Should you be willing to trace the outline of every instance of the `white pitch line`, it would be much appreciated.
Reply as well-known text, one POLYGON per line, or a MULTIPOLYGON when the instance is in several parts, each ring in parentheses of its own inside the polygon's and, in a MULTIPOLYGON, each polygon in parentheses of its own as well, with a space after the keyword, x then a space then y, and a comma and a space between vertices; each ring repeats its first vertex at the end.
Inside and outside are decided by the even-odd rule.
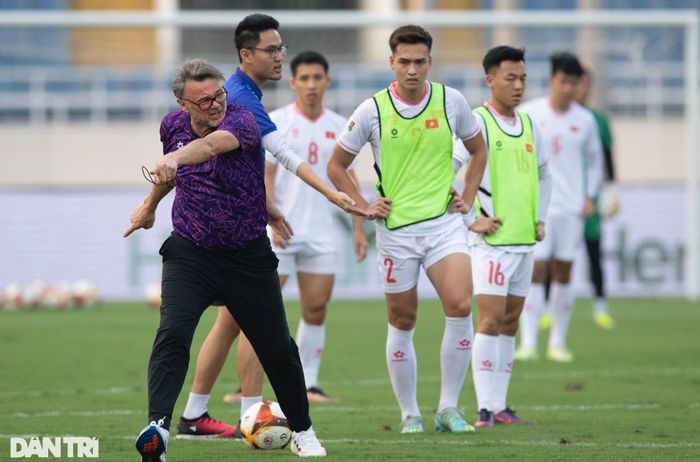
MULTIPOLYGON (((579 370, 567 371, 563 370, 531 372, 516 370, 515 376, 530 379, 565 379, 599 377, 626 377, 630 376, 637 377, 645 375, 664 375, 668 376, 679 375, 695 375, 700 376, 700 368, 677 368, 655 369, 606 370, 579 370)), ((141 388, 125 386, 116 386, 108 388, 92 390, 79 389, 70 389, 18 390, 0 391, 0 397, 25 397, 67 395, 75 395, 79 393, 92 393, 100 395, 113 395, 134 392, 141 392, 141 388)), ((383 377, 352 378, 337 380, 323 381, 329 385, 338 385, 368 387, 385 386, 390 384, 389 377, 383 377)), ((424 376, 418 378, 418 383, 431 384, 440 382, 440 376, 424 376)), ((231 383, 230 387, 237 386, 231 383)))
MULTIPOLYGON (((565 411, 586 412, 620 410, 629 410, 633 411, 642 410, 658 409, 662 406, 657 403, 608 403, 604 404, 553 404, 527 405, 519 406, 519 409, 524 409, 536 411, 565 411)), ((116 409, 116 410, 80 411, 48 411, 31 413, 27 412, 19 412, 3 414, 4 417, 17 418, 39 418, 68 416, 75 417, 90 417, 132 415, 144 414, 145 410, 116 409)), ((311 413, 347 413, 366 412, 367 408, 362 407, 314 405, 311 413)), ((387 412, 397 411, 395 406, 387 406, 379 407, 373 406, 372 411, 387 412)), ((435 409, 424 407, 420 409, 429 415, 435 409)), ((690 407, 699 403, 690 403, 690 407)))
MULTIPOLYGON (((466 435, 463 440, 447 439, 442 440, 424 439, 418 436, 414 439, 405 438, 397 439, 364 439, 360 438, 320 439, 322 443, 331 445, 342 444, 389 445, 411 445, 415 446, 428 445, 459 446, 484 446, 488 445, 499 446, 556 447, 564 446, 602 448, 649 449, 679 449, 700 448, 700 442, 682 441, 671 443, 638 442, 626 443, 618 443, 572 442, 562 443, 558 440, 519 440, 481 439, 481 431, 474 435, 466 435)), ((233 444, 241 444, 242 440, 232 439, 208 439, 196 444, 216 443, 233 444)), ((122 440, 135 441, 136 435, 113 435, 98 438, 102 440, 122 440)), ((30 434, 17 435, 11 434, 0 434, 0 439, 8 439, 12 437, 30 438, 36 436, 44 436, 46 435, 30 434)))

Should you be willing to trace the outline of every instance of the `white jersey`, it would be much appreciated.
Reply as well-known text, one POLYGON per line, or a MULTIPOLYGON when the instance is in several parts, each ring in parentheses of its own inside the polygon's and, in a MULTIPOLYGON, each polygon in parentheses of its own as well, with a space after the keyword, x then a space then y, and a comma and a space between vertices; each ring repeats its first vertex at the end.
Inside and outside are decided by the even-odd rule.
MULTIPOLYGON (((379 113, 373 98, 367 98, 354 112, 338 139, 338 144, 346 151, 357 156, 365 143, 369 142, 373 152, 375 164, 381 169, 379 113)), ((479 127, 467 101, 461 93, 450 87, 445 86, 445 110, 447 119, 454 134, 461 140, 467 140, 479 134, 479 127)), ((461 214, 446 214, 441 217, 407 226, 390 232, 396 235, 409 236, 419 236, 433 234, 438 232, 454 220, 462 220, 461 214)), ((396 91, 396 82, 392 82, 389 88, 389 93, 395 108, 403 117, 410 118, 414 117, 421 113, 430 101, 431 93, 430 83, 426 82, 425 97, 417 104, 412 104, 402 99, 396 91)), ((377 232, 383 232, 387 230, 381 220, 377 220, 377 232)))
MULTIPOLYGON (((538 212, 538 221, 545 221, 549 201, 551 185, 547 166, 549 157, 543 139, 537 127, 533 122, 534 146, 539 170, 540 190, 538 196, 539 201, 538 212)), ((506 117, 501 115, 488 103, 483 104, 491 113, 501 129, 509 135, 516 137, 524 133, 520 117, 506 117)), ((491 196, 481 191, 491 191, 488 159, 486 167, 479 189, 478 197, 481 208, 491 217, 495 216, 491 196)), ((453 153, 453 162, 463 163, 467 160, 469 153, 463 145, 456 144, 453 153)), ((523 245, 521 246, 503 246, 504 251, 518 253, 534 251, 534 246, 523 245)), ((469 245, 476 245, 485 242, 482 234, 469 232, 469 245)), ((482 133, 486 141, 487 134, 484 120, 480 114, 474 112, 482 133)))
POLYGON ((550 155, 549 166, 553 181, 552 197, 549 212, 580 215, 586 197, 594 197, 599 189, 602 178, 602 147, 595 120, 591 112, 577 103, 572 103, 566 112, 558 112, 551 105, 549 97, 542 97, 523 104, 518 109, 528 114, 538 127, 550 155))
MULTIPOLYGON (((275 203, 288 220, 294 232, 291 242, 333 242, 334 216, 334 205, 318 192, 306 184, 293 173, 278 166, 275 171, 274 182, 275 203)), ((325 183, 329 183, 326 169, 338 135, 344 127, 346 119, 325 107, 318 118, 311 120, 300 111, 295 102, 269 113, 271 119, 292 148, 296 152, 306 161, 309 166, 325 183)), ((266 151, 266 161, 277 164, 277 159, 266 151)))

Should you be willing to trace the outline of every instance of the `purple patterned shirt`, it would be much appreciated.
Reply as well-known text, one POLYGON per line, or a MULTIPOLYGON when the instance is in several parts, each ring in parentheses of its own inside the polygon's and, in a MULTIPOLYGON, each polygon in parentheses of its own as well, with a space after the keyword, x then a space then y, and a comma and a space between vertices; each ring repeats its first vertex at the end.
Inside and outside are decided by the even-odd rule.
MULTIPOLYGON (((217 130, 229 130, 239 141, 241 146, 236 150, 218 155, 206 162, 196 165, 181 166, 177 169, 175 197, 172 210, 172 221, 175 232, 200 247, 210 250, 225 250, 240 249, 264 233, 268 219, 264 183, 264 159, 261 153, 261 134, 253 116, 243 105, 228 105, 226 115, 217 130)), ((189 113, 178 110, 165 116, 161 122, 160 133, 164 154, 170 153, 200 137, 192 131, 189 113)))

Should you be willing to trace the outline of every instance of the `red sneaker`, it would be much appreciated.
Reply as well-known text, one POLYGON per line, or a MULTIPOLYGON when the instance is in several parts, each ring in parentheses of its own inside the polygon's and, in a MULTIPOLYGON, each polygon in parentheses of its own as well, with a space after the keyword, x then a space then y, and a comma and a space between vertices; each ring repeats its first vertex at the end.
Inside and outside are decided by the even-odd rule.
POLYGON ((240 438, 242 437, 238 426, 230 425, 216 419, 211 418, 207 412, 197 419, 187 420, 181 417, 177 427, 177 439, 203 439, 226 438, 240 438))

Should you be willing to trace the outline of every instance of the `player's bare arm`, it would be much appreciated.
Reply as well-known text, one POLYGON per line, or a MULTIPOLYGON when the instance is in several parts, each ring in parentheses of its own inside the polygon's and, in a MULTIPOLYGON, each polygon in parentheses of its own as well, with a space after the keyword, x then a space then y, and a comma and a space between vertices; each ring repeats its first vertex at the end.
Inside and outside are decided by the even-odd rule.
POLYGON ((590 197, 586 197, 582 208, 581 215, 584 218, 588 218, 592 216, 594 211, 593 199, 590 197))
MULTIPOLYGON (((355 252, 356 260, 358 263, 363 261, 366 258, 368 250, 368 243, 365 235, 364 226, 364 217, 353 215, 352 216, 353 233, 352 234, 353 248, 355 252)), ((359 191, 359 181, 355 172, 350 170, 350 175, 356 187, 359 191)))
POLYGON ((475 197, 482 180, 487 161, 487 148, 483 137, 480 131, 467 140, 463 140, 464 145, 470 154, 470 159, 467 165, 465 176, 465 186, 462 194, 462 198, 468 210, 471 209, 475 197))
POLYGON ((174 180, 178 166, 183 165, 196 165, 207 161, 220 154, 233 151, 240 146, 240 142, 232 133, 222 130, 217 130, 200 139, 191 142, 185 146, 162 157, 157 161, 155 166, 149 171, 154 178, 155 184, 158 185, 170 182, 174 180))
POLYGON ((174 187, 165 184, 163 185, 153 185, 149 194, 140 205, 133 209, 131 216, 129 228, 124 232, 123 237, 128 237, 134 231, 141 228, 146 229, 152 228, 155 222, 155 214, 158 204, 174 187))
POLYGON ((538 221, 537 226, 537 231, 536 239, 537 241, 541 241, 544 239, 545 235, 545 223, 541 221, 538 221))
POLYGON ((448 207, 448 213, 458 213, 467 214, 470 209, 466 205, 463 199, 459 193, 453 188, 450 191, 452 198, 448 207))
POLYGON ((486 217, 482 215, 469 227, 469 230, 481 234, 485 234, 489 235, 492 234, 498 230, 502 223, 501 219, 497 217, 486 217))

